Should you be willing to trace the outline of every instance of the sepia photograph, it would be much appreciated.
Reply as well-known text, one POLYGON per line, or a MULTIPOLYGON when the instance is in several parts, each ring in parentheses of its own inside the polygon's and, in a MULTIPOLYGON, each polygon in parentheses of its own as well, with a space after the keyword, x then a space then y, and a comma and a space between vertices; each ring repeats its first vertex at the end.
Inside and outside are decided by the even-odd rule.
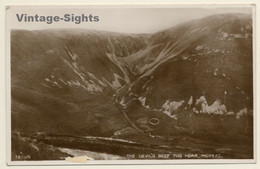
POLYGON ((20 161, 57 161, 87 163, 94 160, 97 165, 101 161, 143 161, 152 160, 156 161, 205 160, 255 160, 254 129, 255 106, 254 102, 254 5, 218 5, 126 6, 100 6, 9 6, 6 12, 9 34, 10 94, 10 109, 8 126, 11 162, 20 161))

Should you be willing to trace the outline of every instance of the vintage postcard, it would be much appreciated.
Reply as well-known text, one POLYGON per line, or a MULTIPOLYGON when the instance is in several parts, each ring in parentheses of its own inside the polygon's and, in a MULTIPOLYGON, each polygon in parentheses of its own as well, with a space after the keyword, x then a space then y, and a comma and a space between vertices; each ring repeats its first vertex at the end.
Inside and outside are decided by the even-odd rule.
POLYGON ((7 156, 9 165, 52 164, 155 164, 188 163, 255 163, 255 157, 254 65, 255 45, 254 41, 255 31, 255 5, 116 5, 70 6, 17 6, 6 6, 6 20, 8 72, 9 85, 7 97, 9 101, 8 114, 8 149, 7 156))

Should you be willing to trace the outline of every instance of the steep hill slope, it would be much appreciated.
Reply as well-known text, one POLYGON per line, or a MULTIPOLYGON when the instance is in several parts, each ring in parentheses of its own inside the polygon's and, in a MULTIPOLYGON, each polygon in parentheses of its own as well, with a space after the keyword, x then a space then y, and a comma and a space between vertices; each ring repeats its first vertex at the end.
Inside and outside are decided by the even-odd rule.
POLYGON ((150 36, 148 46, 157 45, 156 49, 148 50, 140 55, 140 51, 127 57, 123 58, 132 69, 134 73, 140 72, 139 78, 130 85, 126 86, 125 89, 121 89, 122 96, 131 95, 133 93, 146 98, 146 104, 151 107, 159 109, 164 104, 166 100, 177 101, 183 100, 187 103, 190 97, 193 96, 193 105, 200 96, 205 96, 210 105, 216 100, 220 100, 225 103, 229 111, 238 111, 245 107, 252 109, 253 92, 252 87, 253 82, 252 65, 252 21, 250 16, 239 14, 224 14, 211 16, 179 25, 173 28, 156 33, 150 36))
POLYGON ((43 30, 35 31, 13 30, 11 36, 11 49, 12 103, 12 129, 25 132, 47 131, 67 133, 73 134, 93 132, 98 135, 99 128, 102 128, 100 132, 107 133, 104 129, 110 131, 110 128, 104 128, 100 127, 101 122, 104 126, 109 126, 113 129, 127 125, 122 115, 113 104, 112 96, 117 89, 129 82, 132 77, 131 73, 122 65, 121 65, 109 54, 114 53, 118 56, 123 57, 131 53, 136 51, 145 44, 141 36, 83 30, 77 30, 66 29, 62 30, 43 30), (117 120, 121 121, 117 125, 113 125, 117 120))

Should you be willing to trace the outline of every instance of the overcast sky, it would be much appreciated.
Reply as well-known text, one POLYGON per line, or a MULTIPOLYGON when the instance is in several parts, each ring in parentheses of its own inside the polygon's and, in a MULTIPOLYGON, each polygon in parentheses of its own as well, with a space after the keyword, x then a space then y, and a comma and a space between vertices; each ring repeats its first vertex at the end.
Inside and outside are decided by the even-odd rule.
POLYGON ((137 6, 131 8, 126 6, 115 7, 115 6, 106 7, 102 6, 95 6, 89 7, 85 6, 57 6, 41 7, 31 6, 27 7, 19 6, 12 6, 7 11, 7 24, 10 29, 41 29, 64 28, 82 28, 117 32, 132 33, 151 33, 165 29, 186 21, 194 19, 202 18, 209 15, 220 13, 252 13, 252 8, 249 6, 216 6, 212 5, 194 6, 185 6, 180 6, 137 6), (77 24, 70 22, 58 22, 51 24, 36 22, 32 23, 18 22, 16 14, 22 14, 33 15, 37 14, 46 16, 53 15, 63 16, 65 14, 70 14, 79 15, 83 14, 87 15, 91 14, 99 17, 99 22, 82 22, 81 24, 77 24))

